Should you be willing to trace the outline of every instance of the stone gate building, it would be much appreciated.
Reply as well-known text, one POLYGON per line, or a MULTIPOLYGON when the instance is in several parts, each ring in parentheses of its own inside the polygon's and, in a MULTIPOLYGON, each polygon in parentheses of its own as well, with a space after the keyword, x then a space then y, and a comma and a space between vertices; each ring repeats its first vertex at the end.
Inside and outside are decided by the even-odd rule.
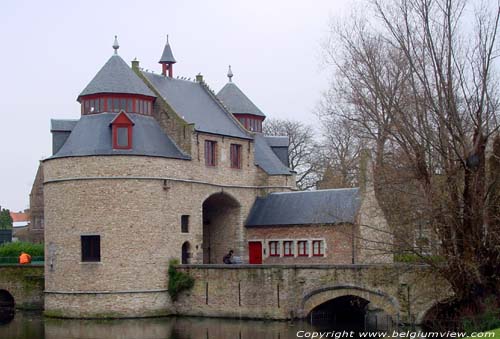
POLYGON ((111 317, 160 315, 172 313, 171 304, 167 292, 167 265, 170 258, 177 258, 185 264, 219 264, 230 248, 245 263, 339 263, 390 262, 393 258, 386 252, 391 240, 386 234, 387 225, 374 196, 369 180, 360 188, 296 193, 294 172, 288 168, 287 137, 269 137, 262 134, 262 124, 265 116, 232 81, 232 71, 228 73, 229 81, 217 95, 208 88, 201 75, 197 75, 195 81, 174 78, 173 71, 176 62, 168 41, 160 58, 161 74, 144 71, 136 60, 130 68, 118 54, 118 43, 115 39, 114 53, 80 94, 81 116, 78 120, 52 120, 53 155, 43 161, 43 212, 46 250, 45 271, 45 308, 48 315, 70 317, 111 317))

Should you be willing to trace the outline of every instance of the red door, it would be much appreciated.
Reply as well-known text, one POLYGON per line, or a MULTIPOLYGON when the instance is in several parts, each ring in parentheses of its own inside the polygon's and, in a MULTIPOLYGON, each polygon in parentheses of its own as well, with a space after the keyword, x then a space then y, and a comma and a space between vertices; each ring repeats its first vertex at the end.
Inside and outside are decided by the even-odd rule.
POLYGON ((260 242, 249 242, 249 264, 262 264, 262 243, 260 242))

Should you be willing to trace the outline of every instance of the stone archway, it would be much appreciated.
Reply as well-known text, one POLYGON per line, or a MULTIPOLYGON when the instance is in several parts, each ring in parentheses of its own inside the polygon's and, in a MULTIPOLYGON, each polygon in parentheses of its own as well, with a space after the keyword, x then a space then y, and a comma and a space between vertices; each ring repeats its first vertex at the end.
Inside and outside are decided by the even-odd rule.
POLYGON ((8 323, 14 318, 15 310, 15 301, 13 296, 8 291, 1 289, 0 290, 0 324, 3 324, 8 323))
POLYGON ((302 300, 298 314, 299 317, 306 318, 315 309, 324 304, 336 299, 348 296, 351 300, 362 300, 366 301, 366 305, 362 305, 372 312, 383 312, 389 316, 392 320, 394 322, 398 320, 400 309, 397 299, 383 292, 375 290, 371 290, 366 288, 352 285, 336 285, 338 286, 325 287, 308 293, 302 300))
POLYGON ((235 250, 235 255, 238 255, 238 237, 241 220, 240 214, 241 206, 238 201, 227 193, 221 192, 210 196, 204 201, 202 206, 203 212, 203 264, 221 264, 224 255, 231 249, 235 250))

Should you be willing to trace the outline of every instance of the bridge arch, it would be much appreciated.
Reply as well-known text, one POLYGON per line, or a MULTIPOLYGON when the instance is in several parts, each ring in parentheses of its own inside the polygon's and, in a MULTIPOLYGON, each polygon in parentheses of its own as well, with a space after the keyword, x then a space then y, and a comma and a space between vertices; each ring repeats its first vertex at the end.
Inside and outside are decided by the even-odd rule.
POLYGON ((362 300, 366 300, 371 310, 378 310, 383 311, 395 320, 398 318, 400 310, 400 305, 396 298, 384 292, 377 290, 372 290, 367 288, 354 285, 337 285, 322 288, 313 291, 304 296, 301 303, 299 313, 299 317, 305 318, 312 311, 319 306, 333 300, 340 298, 350 296, 362 300))
POLYGON ((237 199, 231 195, 225 192, 218 192, 207 197, 202 204, 203 228, 203 264, 221 264, 224 256, 231 249, 235 250, 235 255, 240 255, 238 247, 240 236, 241 214, 241 205, 237 199))
POLYGON ((416 317, 415 318, 415 324, 417 324, 422 325, 426 323, 429 324, 428 322, 433 320, 428 317, 431 316, 432 318, 432 313, 438 311, 439 307, 445 306, 451 301, 451 297, 447 297, 447 298, 436 300, 431 301, 423 306, 421 311, 417 313, 416 317))
POLYGON ((4 324, 8 323, 14 318, 15 310, 15 300, 12 294, 6 290, 4 289, 0 289, 0 324, 4 324))

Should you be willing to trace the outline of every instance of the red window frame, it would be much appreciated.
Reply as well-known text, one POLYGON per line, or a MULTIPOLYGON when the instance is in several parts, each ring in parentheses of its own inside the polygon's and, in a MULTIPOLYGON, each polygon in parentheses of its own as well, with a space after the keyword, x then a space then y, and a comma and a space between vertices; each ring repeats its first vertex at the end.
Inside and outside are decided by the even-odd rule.
POLYGON ((302 256, 303 257, 305 256, 309 256, 308 249, 308 241, 298 241, 297 244, 298 252, 298 256, 302 256), (302 249, 301 247, 302 243, 304 245, 302 249))
POLYGON ((231 168, 237 169, 241 169, 241 154, 242 146, 239 144, 231 144, 230 147, 230 156, 231 168))
POLYGON ((313 240, 312 243, 312 252, 313 256, 320 256, 320 257, 324 256, 324 251, 323 253, 322 248, 323 240, 313 240), (317 244, 317 249, 316 247, 317 244))
POLYGON ((112 128, 113 140, 113 149, 131 149, 132 147, 132 125, 120 124, 113 124, 112 128), (127 140, 127 145, 123 146, 118 144, 118 129, 120 128, 126 128, 127 130, 127 140))
POLYGON ((269 256, 275 257, 279 257, 280 256, 279 249, 279 242, 277 241, 269 241, 269 256))
POLYGON ((294 256, 293 245, 293 241, 283 241, 283 252, 285 257, 290 257, 294 256), (289 245, 288 247, 286 246, 289 245))
POLYGON ((213 140, 205 140, 204 146, 205 145, 204 151, 205 149, 205 165, 208 166, 213 167, 217 165, 217 160, 216 162, 217 154, 217 142, 213 140))

